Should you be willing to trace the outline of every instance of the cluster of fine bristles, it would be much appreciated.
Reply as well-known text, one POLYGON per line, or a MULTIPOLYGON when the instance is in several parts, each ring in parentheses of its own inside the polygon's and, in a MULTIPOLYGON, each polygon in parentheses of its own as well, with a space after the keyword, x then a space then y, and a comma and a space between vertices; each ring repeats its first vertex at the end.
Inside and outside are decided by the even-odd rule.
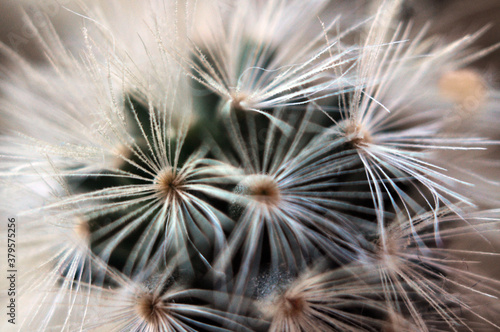
MULTIPOLYGON (((3 62, 0 72, 0 168, 2 224, 15 217, 16 295, 7 295, 9 279, 1 276, 2 331, 253 331, 295 332, 358 331, 495 331, 500 329, 500 282, 496 246, 500 241, 499 151, 500 93, 487 75, 472 64, 493 50, 473 47, 482 30, 453 41, 428 33, 430 28, 413 24, 404 12, 406 1, 386 0, 360 6, 354 1, 332 0, 116 0, 64 7, 80 26, 79 33, 63 41, 47 16, 26 14, 25 23, 48 60, 32 63, 6 45, 0 46, 3 62), (3 312, 13 297, 16 305, 15 326, 3 312)), ((7 227, 3 224, 0 242, 7 243, 7 227)))

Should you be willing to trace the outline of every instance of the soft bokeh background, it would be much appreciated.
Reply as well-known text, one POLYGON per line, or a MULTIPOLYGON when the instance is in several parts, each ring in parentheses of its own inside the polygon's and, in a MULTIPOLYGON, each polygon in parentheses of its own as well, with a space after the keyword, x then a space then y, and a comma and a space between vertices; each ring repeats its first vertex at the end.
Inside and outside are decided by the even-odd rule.
MULTIPOLYGON (((462 36, 466 33, 470 33, 489 25, 490 27, 476 43, 478 48, 485 48, 500 42, 500 0, 480 0, 476 1, 464 0, 405 0, 401 18, 415 20, 415 30, 427 23, 431 23, 430 32, 439 34, 451 39, 462 36)), ((36 42, 27 28, 27 23, 23 20, 22 7, 31 14, 40 12, 34 5, 40 5, 42 10, 54 23, 63 40, 71 45, 71 35, 78 31, 80 19, 63 7, 75 9, 77 0, 0 0, 0 41, 14 48, 33 61, 39 61, 43 59, 36 42)), ((479 62, 478 66, 493 71, 500 69, 500 50, 496 50, 479 62)), ((351 7, 363 10, 368 10, 370 2, 375 2, 368 0, 345 0, 351 7)), ((98 1, 105 2, 100 0, 85 1, 86 6, 98 1)), ((122 5, 129 6, 134 1, 126 0, 122 5)), ((332 7, 330 12, 334 13, 338 8, 332 7)))

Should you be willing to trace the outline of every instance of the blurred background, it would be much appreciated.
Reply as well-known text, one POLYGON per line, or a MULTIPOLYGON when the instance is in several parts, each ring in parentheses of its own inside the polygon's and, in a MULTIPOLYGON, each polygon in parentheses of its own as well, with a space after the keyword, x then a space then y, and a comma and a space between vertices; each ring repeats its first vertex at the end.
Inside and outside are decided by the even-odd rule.
MULTIPOLYGON (((451 40, 458 38, 467 33, 472 33, 486 26, 490 27, 476 43, 478 49, 485 48, 500 42, 500 0, 405 0, 400 16, 404 20, 412 20, 415 27, 412 31, 417 31, 426 24, 431 24, 429 33, 440 35, 451 40)), ((43 57, 35 39, 30 31, 28 23, 23 19, 23 8, 37 19, 37 15, 47 15, 54 24, 62 39, 71 47, 71 36, 78 31, 80 22, 78 18, 67 10, 77 8, 75 0, 0 0, 0 41, 27 57, 31 61, 42 61, 43 57)), ((500 69, 500 50, 496 50, 476 63, 475 65, 485 70, 494 72, 500 69)), ((358 10, 369 10, 372 0, 342 0, 358 10)), ((339 1, 332 1, 331 11, 335 12, 339 1)), ((85 1, 86 5, 102 0, 85 1)), ((124 6, 130 5, 131 1, 123 1, 124 6)))

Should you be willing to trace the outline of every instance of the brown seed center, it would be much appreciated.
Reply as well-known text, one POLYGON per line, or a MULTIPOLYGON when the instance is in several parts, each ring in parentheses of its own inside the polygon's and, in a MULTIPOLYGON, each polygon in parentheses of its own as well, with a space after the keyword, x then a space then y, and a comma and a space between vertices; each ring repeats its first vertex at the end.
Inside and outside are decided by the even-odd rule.
POLYGON ((161 299, 151 294, 145 294, 137 299, 136 308, 138 316, 149 323, 155 324, 161 317, 161 316, 165 314, 165 310, 162 304, 161 299))
POLYGON ((259 175, 257 176, 252 176, 247 179, 249 194, 258 202, 270 205, 276 205, 280 202, 281 198, 281 194, 280 189, 274 179, 266 175, 259 175))
POLYGON ((169 168, 161 171, 156 177, 154 182, 157 190, 163 198, 170 198, 178 193, 178 191, 182 189, 183 181, 173 169, 174 168, 169 168))
POLYGON ((241 104, 247 99, 247 95, 243 93, 237 93, 235 92, 232 98, 231 103, 231 108, 238 111, 244 110, 246 108, 241 104))
POLYGON ((361 123, 350 122, 344 127, 344 132, 347 139, 356 147, 358 147, 372 143, 373 140, 371 135, 367 128, 361 123))
POLYGON ((306 306, 306 302, 304 298, 303 297, 293 296, 285 296, 284 299, 284 312, 286 316, 291 317, 295 317, 302 314, 306 306))

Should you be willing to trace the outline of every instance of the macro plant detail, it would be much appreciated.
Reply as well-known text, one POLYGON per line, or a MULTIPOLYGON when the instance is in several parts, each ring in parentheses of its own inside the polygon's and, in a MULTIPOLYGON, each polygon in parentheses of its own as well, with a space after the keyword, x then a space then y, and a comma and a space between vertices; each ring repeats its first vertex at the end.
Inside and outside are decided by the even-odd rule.
POLYGON ((496 48, 476 49, 474 45, 485 29, 452 41, 430 33, 430 26, 420 26, 404 15, 408 1, 386 0, 359 6, 344 0, 216 0, 155 0, 82 4, 63 8, 78 21, 80 31, 68 46, 47 17, 24 15, 46 60, 33 64, 6 44, 0 47, 5 63, 0 66, 0 174, 3 214, 14 215, 19 229, 16 238, 19 277, 16 297, 0 297, 18 303, 16 323, 2 321, 2 329, 35 331, 493 331, 500 328, 495 312, 500 310, 500 278, 476 264, 496 258, 500 213, 496 179, 497 143, 493 124, 498 116, 498 94, 490 78, 473 64, 496 48))

